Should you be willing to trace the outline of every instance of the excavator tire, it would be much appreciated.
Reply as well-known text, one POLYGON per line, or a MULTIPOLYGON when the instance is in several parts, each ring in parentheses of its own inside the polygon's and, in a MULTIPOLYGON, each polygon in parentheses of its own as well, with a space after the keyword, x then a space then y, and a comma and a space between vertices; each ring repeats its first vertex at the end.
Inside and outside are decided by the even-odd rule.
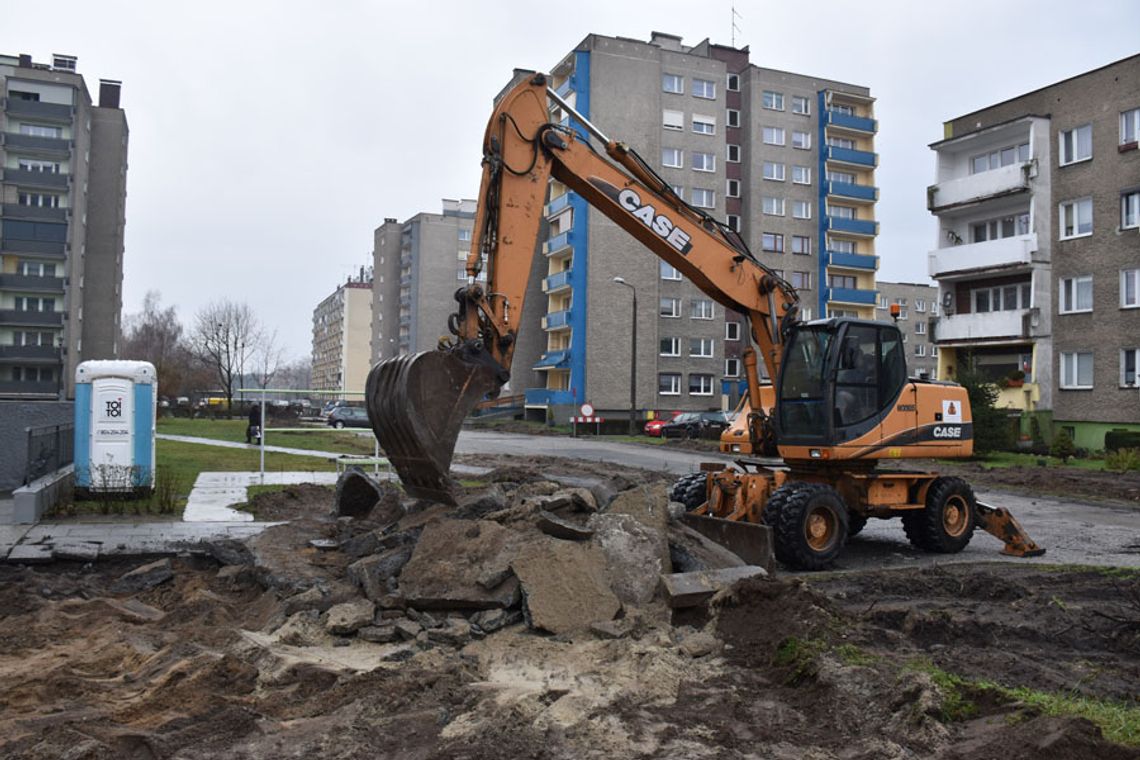
POLYGON ((789 498, 800 489, 811 484, 800 481, 795 481, 786 483, 775 490, 764 506, 761 516, 761 522, 770 527, 775 528, 778 516, 789 498))
POLYGON ((848 533, 849 538, 859 534, 865 527, 868 521, 866 517, 857 513, 851 512, 849 514, 848 533))
POLYGON ((774 544, 776 558, 786 567, 799 570, 820 570, 830 565, 842 551, 847 539, 848 529, 848 511, 837 491, 829 485, 805 483, 791 493, 775 515, 774 544))
POLYGON ((937 553, 956 553, 962 550, 969 544, 976 526, 976 500, 972 489, 966 481, 955 477, 943 477, 935 480, 928 490, 925 509, 903 514, 904 530, 912 545, 925 551, 937 553))
POLYGON ((705 473, 701 472, 686 476, 675 482, 671 492, 670 500, 683 503, 687 510, 691 511, 701 506, 708 500, 707 487, 707 477, 705 473))

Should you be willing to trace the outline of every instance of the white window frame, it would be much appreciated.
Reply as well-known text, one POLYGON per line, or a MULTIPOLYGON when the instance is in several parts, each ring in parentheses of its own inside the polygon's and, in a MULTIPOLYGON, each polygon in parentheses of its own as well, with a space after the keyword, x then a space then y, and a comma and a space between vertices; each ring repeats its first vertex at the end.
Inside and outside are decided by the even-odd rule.
POLYGON ((681 373, 658 373, 658 395, 665 396, 681 396, 681 373), (670 379, 671 390, 664 390, 663 380, 670 379))
POLYGON ((736 179, 726 179, 726 197, 733 198, 740 198, 740 181, 736 179))
POLYGON ((741 333, 741 326, 740 322, 734 321, 726 321, 725 326, 725 341, 739 341, 741 333))
POLYGON ((782 163, 772 162, 763 162, 762 171, 762 179, 768 181, 776 181, 781 182, 785 181, 786 173, 786 165, 782 163), (772 176, 769 176, 769 169, 772 169, 772 176))
POLYGON ((1092 124, 1088 123, 1066 130, 1061 130, 1058 134, 1058 154, 1060 166, 1066 166, 1091 160, 1093 156, 1092 143, 1092 124), (1083 130, 1088 130, 1088 155, 1081 156, 1078 151, 1080 134, 1083 130), (1067 155, 1071 149, 1072 155, 1067 155))
POLYGON ((681 318, 681 298, 661 297, 659 301, 659 315, 661 318, 672 319, 681 318), (665 313, 666 302, 669 302, 670 310, 671 313, 665 313))
POLYGON ((690 156, 693 170, 700 172, 716 172, 716 154, 711 152, 691 151, 690 156))
POLYGON ((793 149, 806 150, 810 150, 812 144, 811 133, 806 131, 793 130, 792 137, 792 145, 793 149))
POLYGON ((915 347, 915 356, 921 358, 925 358, 926 354, 926 343, 916 342, 915 347))
POLYGON ((707 115, 692 114, 692 133, 712 136, 716 134, 716 117, 707 115))
POLYGON ((780 92, 764 90, 762 93, 762 108, 775 111, 784 111, 784 95, 780 92))
POLYGON ((689 387, 688 392, 690 396, 712 396, 715 383, 715 379, 713 375, 704 373, 689 373, 689 387), (698 380, 700 387, 698 390, 693 390, 693 381, 698 380))
POLYGON ((1122 388, 1134 388, 1140 384, 1140 348, 1134 347, 1122 348, 1119 353, 1119 386, 1122 388), (1132 384, 1127 384, 1126 371, 1126 355, 1131 353, 1133 360, 1133 380, 1132 384))
POLYGON ((1086 385, 1079 384, 1080 368, 1080 356, 1088 357, 1089 367, 1089 375, 1095 378, 1094 352, 1060 352, 1060 379, 1059 384, 1061 389, 1072 390, 1082 390, 1093 389, 1095 383, 1091 382, 1086 385))
POLYGON ((684 168, 683 158, 684 154, 683 148, 662 147, 662 166, 669 168, 684 168), (671 158, 673 162, 669 162, 671 158))
POLYGON ((762 127, 762 143, 777 146, 786 146, 786 132, 784 128, 780 127, 762 127), (768 139, 770 131, 772 140, 768 139))
POLYGON ((792 95, 792 113, 794 114, 810 116, 811 112, 811 103, 810 98, 803 96, 798 96, 792 95), (797 110, 797 104, 803 103, 803 110, 797 110))
POLYGON ((801 307, 800 312, 800 316, 802 321, 811 321, 813 313, 811 307, 801 307))
POLYGON ((690 318, 697 320, 712 320, 715 315, 715 310, 712 299, 697 298, 691 299, 690 318))
POLYGON ((741 232, 741 219, 740 215, 732 214, 728 214, 726 217, 726 226, 738 233, 741 232))
POLYGON ((1134 144, 1140 141, 1140 107, 1126 111, 1120 113, 1120 145, 1134 144))
POLYGON ((1133 309, 1140 308, 1140 268, 1136 269, 1126 269, 1120 271, 1120 308, 1125 309, 1133 309), (1127 299, 1127 288, 1130 280, 1131 281, 1133 298, 1130 303, 1127 299))
POLYGON ((726 127, 736 128, 740 128, 740 110, 730 108, 726 110, 726 127))
POLYGON ((811 185, 811 167, 793 165, 792 180, 793 184, 807 185, 811 185))
POLYGON ((1059 203, 1059 240, 1067 240, 1090 236, 1093 234, 1093 198, 1089 196, 1059 203), (1073 207, 1073 234, 1066 235, 1066 207, 1073 207), (1081 209, 1087 202, 1088 213, 1088 232, 1080 232, 1082 224, 1081 209))
POLYGON ((1093 275, 1081 275, 1068 278, 1062 278, 1059 283, 1060 296, 1059 309, 1059 314, 1091 313, 1094 307, 1093 275), (1078 308, 1080 286, 1087 283, 1088 289, 1088 308, 1078 308))
POLYGON ((680 337, 665 337, 660 339, 659 344, 659 356, 664 357, 681 357, 680 346, 680 337), (663 344, 668 340, 671 344, 671 351, 665 351, 663 344))
POLYGON ((698 338, 690 338, 689 355, 690 358, 714 358, 715 352, 714 340, 710 338, 698 338), (696 351, 694 351, 694 344, 696 344, 696 351))
POLYGON ((740 359, 733 357, 726 357, 724 367, 724 376, 728 378, 736 378, 740 377, 740 359))
POLYGON ((792 216, 796 219, 812 219, 812 203, 809 201, 797 200, 793 200, 793 209, 792 216))
POLYGON ((800 235, 792 235, 791 252, 796 255, 811 255, 812 251, 812 239, 810 236, 800 235), (801 250, 797 250, 797 241, 802 241, 801 250))
POLYGON ((926 323, 918 319, 915 324, 915 333, 918 335, 926 335, 926 323))
POLYGON ((691 79, 691 96, 703 99, 716 100, 716 85, 715 81, 696 78, 691 79))
POLYGON ((663 73, 662 78, 662 91, 666 93, 684 95, 684 77, 681 75, 667 73, 663 73), (676 84, 676 89, 672 89, 668 86, 671 82, 676 84))
POLYGON ((691 205, 698 208, 713 209, 716 205, 716 194, 714 190, 706 188, 693 187, 692 192, 691 205))
POLYGON ((678 198, 684 199, 684 192, 685 190, 684 186, 678 185, 671 185, 671 188, 678 198))
POLYGON ((741 163, 741 146, 738 144, 726 144, 726 162, 731 163, 741 163))
POLYGON ((785 216, 785 198, 766 196, 762 196, 762 213, 766 215, 779 216, 785 216), (771 203, 772 210, 769 210, 769 200, 771 203))
POLYGON ((922 313, 926 313, 926 300, 923 298, 915 298, 915 308, 916 312, 922 313))
POLYGON ((684 112, 671 109, 663 109, 662 116, 662 128, 673 131, 684 131, 684 126, 685 116, 684 112))
POLYGON ((1121 229, 1135 229, 1140 228, 1140 190, 1134 190, 1121 194, 1121 210, 1120 223, 1121 229))
POLYGON ((660 279, 668 281, 681 281, 683 278, 680 271, 663 260, 659 260, 659 271, 660 279))
POLYGON ((735 73, 727 73, 726 78, 726 91, 740 92, 740 82, 739 75, 735 73))

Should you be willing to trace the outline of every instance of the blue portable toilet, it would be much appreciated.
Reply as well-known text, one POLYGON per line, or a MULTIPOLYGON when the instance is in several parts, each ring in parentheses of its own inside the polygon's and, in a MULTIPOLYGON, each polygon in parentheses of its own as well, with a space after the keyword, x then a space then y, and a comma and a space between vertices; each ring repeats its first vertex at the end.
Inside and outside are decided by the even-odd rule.
POLYGON ((157 385, 154 366, 146 361, 92 360, 80 363, 76 370, 74 439, 75 487, 93 491, 153 489, 155 480, 155 427, 157 404, 157 385))

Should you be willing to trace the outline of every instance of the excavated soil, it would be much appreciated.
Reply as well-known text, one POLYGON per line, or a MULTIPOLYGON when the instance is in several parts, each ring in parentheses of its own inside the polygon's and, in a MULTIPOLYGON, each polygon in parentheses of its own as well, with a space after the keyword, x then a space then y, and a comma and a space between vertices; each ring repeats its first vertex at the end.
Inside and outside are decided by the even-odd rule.
MULTIPOLYGON (((1043 715, 994 691, 968 685, 981 681, 1140 707, 1140 575, 989 565, 751 579, 717 595, 706 614, 627 616, 619 633, 578 632, 553 636, 530 630, 524 622, 454 643, 422 639, 384 643, 328 634, 316 612, 286 615, 298 589, 310 582, 342 587, 350 556, 309 547, 308 539, 346 536, 346 521, 333 519, 328 489, 301 487, 256 497, 257 514, 294 521, 266 532, 251 546, 275 571, 269 576, 201 556, 173 557, 173 579, 144 591, 116 594, 110 589, 125 573, 156 558, 113 559, 92 564, 0 565, 0 758, 567 758, 608 757, 735 758, 1002 758, 1140 758, 1140 750, 1112 744, 1086 719, 1043 715), (966 686, 950 687, 937 674, 956 674, 966 686)), ((488 480, 515 484, 548 468, 536 461, 527 471, 500 471, 488 480)), ((584 468, 614 476, 613 467, 584 468)))
POLYGON ((1084 470, 1074 468, 1026 467, 986 468, 980 463, 939 461, 928 464, 948 474, 963 477, 977 489, 991 488, 1001 490, 1044 494, 1083 501, 1140 506, 1140 471, 1117 472, 1084 470))

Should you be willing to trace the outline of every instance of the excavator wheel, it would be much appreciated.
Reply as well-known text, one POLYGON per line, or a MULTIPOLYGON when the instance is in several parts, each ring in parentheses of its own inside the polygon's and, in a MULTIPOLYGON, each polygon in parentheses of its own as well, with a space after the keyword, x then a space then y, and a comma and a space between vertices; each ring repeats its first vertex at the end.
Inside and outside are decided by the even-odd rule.
POLYGON ((761 516, 761 522, 766 525, 775 528, 778 516, 789 498, 800 489, 811 484, 799 480, 786 483, 775 490, 764 505, 761 516))
POLYGON ((707 474, 700 472, 688 475, 676 481, 671 491, 670 497, 672 501, 683 503, 687 510, 691 511, 699 507, 708 500, 707 487, 707 474))
POLYGON ((866 517, 857 513, 851 512, 849 514, 848 533, 849 538, 859 534, 865 527, 868 521, 866 517))
POLYGON ((976 525, 976 500, 972 489, 966 481, 955 477, 942 477, 935 480, 928 490, 925 509, 904 514, 902 519, 905 533, 913 545, 928 552, 943 553, 956 553, 962 550, 969 544, 976 525))
POLYGON ((776 558, 788 568, 800 570, 820 570, 831 564, 843 550, 848 534, 848 511, 837 491, 829 485, 805 483, 790 493, 775 515, 774 540, 776 558))

